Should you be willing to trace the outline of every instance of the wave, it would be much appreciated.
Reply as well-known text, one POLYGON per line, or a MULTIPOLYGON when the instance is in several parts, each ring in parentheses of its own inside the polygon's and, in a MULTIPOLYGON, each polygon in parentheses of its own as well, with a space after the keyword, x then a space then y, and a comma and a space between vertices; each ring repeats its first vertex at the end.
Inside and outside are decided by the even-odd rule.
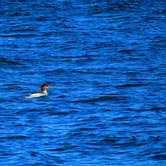
POLYGON ((133 84, 124 84, 116 86, 116 88, 128 88, 137 87, 148 86, 150 84, 139 83, 135 83, 133 84))
POLYGON ((115 95, 110 96, 106 95, 107 96, 102 96, 94 98, 87 99, 83 100, 76 100, 72 102, 88 103, 98 102, 111 101, 115 102, 118 101, 127 101, 127 98, 123 96, 119 96, 115 95))

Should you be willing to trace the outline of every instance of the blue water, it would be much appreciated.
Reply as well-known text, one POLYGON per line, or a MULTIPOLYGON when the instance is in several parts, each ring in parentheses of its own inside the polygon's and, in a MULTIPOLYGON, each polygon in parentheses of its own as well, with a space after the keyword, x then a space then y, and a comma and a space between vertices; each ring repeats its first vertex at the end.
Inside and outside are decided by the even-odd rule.
POLYGON ((166 0, 160 0, 155 1, 149 0, 55 0, 39 0, 33 1, 25 0, 0 1, 0 166, 132 166, 166 166, 166 110, 165 106, 166 100, 166 85, 166 68, 165 47, 166 35, 165 31, 166 23, 166 0), (49 96, 35 99, 27 99, 23 97, 32 92, 40 90, 39 85, 46 83, 55 87, 48 90, 49 96))

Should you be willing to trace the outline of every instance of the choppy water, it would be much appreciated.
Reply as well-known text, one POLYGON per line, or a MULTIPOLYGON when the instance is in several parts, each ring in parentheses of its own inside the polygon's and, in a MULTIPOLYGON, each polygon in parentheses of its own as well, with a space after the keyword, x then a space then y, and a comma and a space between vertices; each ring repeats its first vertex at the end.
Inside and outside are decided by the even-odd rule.
POLYGON ((165 28, 166 0, 154 1, 148 0, 142 1, 134 0, 46 0, 29 1, 25 0, 0 1, 0 166, 31 166, 35 165, 66 166, 141 166, 145 165, 152 166, 166 166, 166 132, 165 85, 166 81, 165 58, 165 28), (49 97, 33 99, 24 99, 24 96, 31 92, 39 90, 39 84, 46 83, 55 87, 49 90, 49 97))

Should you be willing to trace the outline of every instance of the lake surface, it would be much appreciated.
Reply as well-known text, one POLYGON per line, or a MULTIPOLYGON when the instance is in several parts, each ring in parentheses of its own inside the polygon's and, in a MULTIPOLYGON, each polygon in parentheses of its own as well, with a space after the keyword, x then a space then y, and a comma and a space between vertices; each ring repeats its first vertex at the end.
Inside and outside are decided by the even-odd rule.
POLYGON ((27 0, 0 1, 0 165, 5 166, 132 166, 166 166, 166 110, 165 106, 166 100, 166 62, 165 51, 166 4, 165 0, 154 1, 148 0, 141 1, 134 0, 41 0, 31 1, 27 0), (40 91, 40 86, 43 82, 55 87, 48 90, 49 95, 43 98, 29 99, 23 97, 34 91, 40 91))

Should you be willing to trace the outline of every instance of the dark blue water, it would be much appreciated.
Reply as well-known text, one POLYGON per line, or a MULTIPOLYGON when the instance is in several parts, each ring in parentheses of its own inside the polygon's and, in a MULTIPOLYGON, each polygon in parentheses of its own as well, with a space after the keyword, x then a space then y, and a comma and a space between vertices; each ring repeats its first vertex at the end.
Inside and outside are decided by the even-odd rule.
POLYGON ((0 1, 0 165, 5 166, 118 166, 166 166, 166 110, 165 106, 166 96, 166 71, 165 44, 166 38, 165 28, 166 0, 153 1, 149 0, 140 1, 134 0, 41 0, 29 1, 25 0, 0 1), (43 82, 55 87, 48 91, 49 95, 43 98, 31 99, 23 98, 31 92, 40 90, 39 87, 43 82))

